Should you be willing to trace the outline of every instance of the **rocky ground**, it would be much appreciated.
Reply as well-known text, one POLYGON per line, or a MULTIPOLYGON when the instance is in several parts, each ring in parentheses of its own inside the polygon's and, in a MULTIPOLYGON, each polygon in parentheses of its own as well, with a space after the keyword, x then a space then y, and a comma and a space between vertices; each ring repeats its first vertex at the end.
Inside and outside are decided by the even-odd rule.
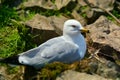
MULTIPOLYGON (((90 30, 90 33, 86 34, 85 35, 88 47, 87 53, 85 58, 79 62, 74 63, 70 65, 66 64, 62 64, 54 63, 53 64, 58 66, 52 66, 51 68, 51 64, 40 70, 36 76, 27 76, 30 78, 27 80, 79 80, 120 80, 120 29, 120 22, 119 17, 115 17, 111 12, 115 9, 119 11, 120 13, 120 4, 119 0, 46 0, 28 0, 24 2, 21 3, 21 0, 18 0, 18 2, 16 1, 13 3, 17 5, 17 9, 20 15, 24 13, 25 17, 26 16, 32 11, 36 12, 35 13, 35 16, 31 19, 25 22, 21 23, 27 26, 26 27, 30 28, 32 34, 36 35, 40 35, 41 36, 37 36, 33 39, 34 43, 40 44, 45 41, 51 38, 62 34, 62 30, 63 24, 65 20, 73 18, 81 22, 82 25, 86 28, 90 30), (107 17, 109 16, 115 20, 111 20, 107 17), (44 37, 42 36, 48 36, 46 37, 42 38, 44 37), (55 73, 59 75, 57 75, 53 74, 55 73), (60 71, 58 70, 56 69, 60 69, 60 71)), ((24 76, 24 72, 20 71, 16 74, 8 76, 6 72, 6 68, 0 67, 0 80, 25 80, 23 76, 24 76)))

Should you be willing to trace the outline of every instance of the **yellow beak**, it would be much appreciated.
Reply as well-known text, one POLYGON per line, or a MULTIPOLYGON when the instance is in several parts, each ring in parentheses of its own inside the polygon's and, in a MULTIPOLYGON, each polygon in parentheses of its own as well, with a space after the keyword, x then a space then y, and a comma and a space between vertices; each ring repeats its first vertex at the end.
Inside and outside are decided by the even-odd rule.
POLYGON ((83 33, 89 33, 89 30, 84 28, 80 30, 82 34, 83 33))

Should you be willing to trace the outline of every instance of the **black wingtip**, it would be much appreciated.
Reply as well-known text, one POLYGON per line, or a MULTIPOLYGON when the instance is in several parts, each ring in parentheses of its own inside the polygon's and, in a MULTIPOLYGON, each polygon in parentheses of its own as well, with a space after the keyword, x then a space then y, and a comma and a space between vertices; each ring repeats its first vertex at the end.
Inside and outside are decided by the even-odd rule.
POLYGON ((0 63, 12 64, 17 65, 21 65, 18 60, 18 57, 20 56, 12 56, 7 58, 1 59, 0 58, 0 63))

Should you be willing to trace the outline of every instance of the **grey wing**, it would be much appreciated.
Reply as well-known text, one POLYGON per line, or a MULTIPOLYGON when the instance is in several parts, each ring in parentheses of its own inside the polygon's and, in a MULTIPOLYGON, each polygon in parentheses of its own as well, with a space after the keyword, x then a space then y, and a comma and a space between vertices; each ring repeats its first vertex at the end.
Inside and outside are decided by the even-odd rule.
POLYGON ((49 62, 58 61, 66 63, 70 63, 75 61, 81 58, 80 57, 78 50, 79 47, 76 45, 72 43, 64 41, 65 42, 60 42, 53 45, 48 48, 44 49, 44 51, 42 51, 41 56, 42 58, 49 59, 49 62))
MULTIPOLYGON (((39 59, 43 58, 41 57, 41 53, 47 50, 48 50, 48 48, 57 43, 64 41, 61 37, 55 37, 57 38, 53 38, 44 43, 37 47, 29 50, 20 54, 19 55, 19 62, 23 64, 31 65, 35 63, 37 63, 38 60, 39 62, 39 59)), ((40 60, 40 61, 41 61, 42 60, 40 60)))
POLYGON ((49 40, 37 47, 29 50, 18 55, 23 56, 25 56, 31 58, 35 57, 36 55, 40 55, 43 50, 44 52, 44 49, 46 49, 52 45, 63 41, 64 40, 60 38, 62 37, 55 37, 57 38, 53 38, 49 40))

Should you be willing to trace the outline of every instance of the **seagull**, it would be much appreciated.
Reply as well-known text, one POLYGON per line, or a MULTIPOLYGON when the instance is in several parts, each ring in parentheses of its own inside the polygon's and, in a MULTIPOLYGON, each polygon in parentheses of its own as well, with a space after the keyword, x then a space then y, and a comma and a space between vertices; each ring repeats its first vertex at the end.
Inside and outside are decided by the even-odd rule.
POLYGON ((17 65, 22 65, 31 66, 35 68, 35 69, 39 69, 45 66, 46 64, 54 62, 60 62, 69 64, 74 62, 79 61, 83 58, 84 58, 86 51, 86 42, 84 36, 80 33, 84 32, 88 32, 88 30, 83 27, 82 26, 79 21, 78 21, 74 19, 70 19, 66 21, 65 22, 63 28, 63 35, 61 36, 50 39, 37 47, 34 48, 22 53, 15 56, 10 57, 2 59, 0 59, 1 64, 2 63, 5 63, 17 65))

